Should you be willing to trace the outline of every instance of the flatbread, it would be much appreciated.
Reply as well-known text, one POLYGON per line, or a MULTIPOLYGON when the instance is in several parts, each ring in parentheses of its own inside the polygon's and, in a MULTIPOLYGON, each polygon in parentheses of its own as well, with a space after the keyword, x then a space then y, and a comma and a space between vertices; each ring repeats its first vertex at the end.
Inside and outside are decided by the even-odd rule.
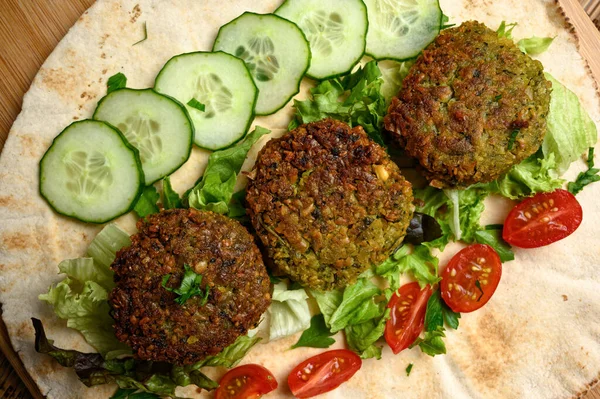
MULTIPOLYGON (((106 93, 106 79, 119 71, 127 75, 129 88, 151 87, 158 71, 171 56, 185 52, 210 49, 218 27, 247 10, 262 13, 273 11, 281 1, 227 0, 218 1, 101 0, 87 10, 44 63, 24 99, 22 112, 13 126, 0 159, 0 297, 11 342, 43 394, 51 398, 78 398, 109 397, 115 386, 87 388, 79 382, 73 371, 63 368, 48 356, 35 353, 33 345, 34 333, 29 317, 43 319, 48 335, 60 347, 92 351, 77 332, 68 329, 37 296, 59 279, 56 266, 62 259, 80 257, 100 227, 81 223, 55 214, 38 194, 38 162, 54 137, 69 123, 90 117, 99 99, 106 93), (143 35, 143 22, 148 26, 148 40, 132 47, 143 35)), ((385 347, 382 360, 369 359, 351 380, 322 398, 564 398, 581 396, 599 379, 600 367, 600 248, 596 245, 600 230, 600 182, 577 195, 584 211, 583 223, 575 234, 548 247, 529 250, 515 249, 516 260, 505 265, 503 279, 490 303, 475 313, 463 315, 458 331, 447 331, 447 355, 432 358, 413 348, 395 356, 385 347), (409 378, 404 371, 409 362, 415 364, 409 378)), ((514 37, 549 36, 557 37, 548 51, 539 57, 549 72, 577 94, 597 125, 600 121, 600 105, 595 85, 577 48, 577 38, 556 2, 550 0, 442 0, 442 8, 454 24, 474 18, 496 28, 502 20, 519 22, 513 33, 514 37)), ((268 397, 292 397, 285 381, 290 370, 302 360, 323 350, 306 348, 284 351, 299 338, 295 336, 255 347, 243 362, 259 363, 271 370, 279 381, 279 389, 268 397)), ((191 159, 172 177, 173 187, 181 193, 193 183, 205 166, 207 153, 195 147, 191 159)), ((291 112, 290 105, 273 116, 258 118, 255 123, 273 129, 270 137, 283 134, 291 112)), ((488 201, 484 222, 502 222, 512 203, 494 197, 488 201)), ((134 218, 129 214, 116 222, 131 233, 134 229, 134 218)), ((572 179, 584 166, 584 162, 576 162, 565 176, 572 179)), ((443 265, 459 246, 453 245, 440 257, 443 265)), ((195 388, 179 389, 179 395, 198 395, 195 388)), ((216 379, 225 370, 207 369, 207 373, 216 379)), ((249 171, 254 161, 249 158, 243 168, 249 171)), ((343 346, 344 339, 339 335, 335 348, 343 346)))

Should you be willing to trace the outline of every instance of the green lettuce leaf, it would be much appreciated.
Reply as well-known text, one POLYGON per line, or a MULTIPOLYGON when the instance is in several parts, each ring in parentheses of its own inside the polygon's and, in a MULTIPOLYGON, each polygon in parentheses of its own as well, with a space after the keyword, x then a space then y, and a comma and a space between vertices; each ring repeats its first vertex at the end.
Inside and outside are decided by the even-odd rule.
POLYGON ((58 317, 67 320, 67 327, 79 330, 88 343, 98 350, 103 355, 113 351, 129 351, 128 347, 116 339, 112 326, 114 322, 109 314, 110 308, 107 301, 109 292, 114 286, 110 264, 114 258, 117 250, 131 242, 128 235, 113 224, 108 224, 97 236, 88 247, 88 254, 94 257, 65 260, 59 264, 59 271, 67 276, 61 281, 50 287, 46 294, 42 294, 38 297, 52 306, 54 311, 58 317))
POLYGON ((331 338, 332 334, 325 323, 323 314, 319 314, 312 317, 310 323, 310 327, 303 332, 297 343, 290 348, 293 349, 300 347, 327 348, 335 343, 335 339, 331 338))
POLYGON ((544 159, 539 151, 515 166, 505 175, 493 182, 485 184, 477 184, 476 187, 486 188, 489 192, 498 194, 511 199, 518 199, 536 194, 536 193, 553 191, 558 188, 562 187, 564 180, 560 179, 556 171, 556 159, 554 153, 549 153, 544 159))
POLYGON ((312 99, 303 101, 293 100, 296 111, 294 116, 287 129, 292 130, 301 124, 320 120, 328 117, 346 122, 351 126, 361 125, 373 140, 380 144, 383 144, 381 128, 387 108, 385 99, 381 92, 384 81, 376 61, 370 61, 365 66, 346 76, 323 81, 310 90, 312 99))
POLYGON ((314 290, 310 290, 311 295, 316 299, 319 309, 323 315, 325 324, 329 327, 331 327, 331 318, 334 313, 343 301, 343 291, 341 290, 322 291, 314 290))
POLYGON ((382 307, 386 307, 384 303, 375 301, 375 297, 381 294, 381 290, 372 282, 369 279, 361 278, 354 284, 347 287, 344 291, 342 301, 337 309, 334 311, 329 320, 331 332, 336 332, 344 329, 349 325, 357 325, 380 316, 383 312, 382 307))
POLYGON ((402 88, 403 82, 410 70, 410 69, 417 59, 409 60, 400 62, 388 60, 386 61, 380 61, 378 65, 381 72, 384 82, 381 88, 381 92, 385 99, 387 104, 390 104, 392 98, 397 95, 402 88))
POLYGON ((227 214, 237 178, 248 152, 254 143, 261 137, 266 134, 270 133, 270 130, 257 126, 253 132, 248 134, 242 141, 229 148, 214 152, 210 155, 207 166, 201 179, 188 193, 188 200, 189 206, 198 209, 210 210, 216 213, 227 214))
POLYGON ((550 109, 547 120, 547 132, 542 147, 544 157, 548 158, 550 154, 554 154, 556 158, 556 164, 555 168, 559 174, 564 173, 572 162, 580 158, 588 149, 597 143, 597 132, 596 125, 582 106, 576 94, 568 89, 549 74, 545 73, 546 78, 552 83, 552 92, 550 104, 550 109))
POLYGON ((433 331, 426 332, 424 338, 419 338, 409 347, 411 348, 418 345, 423 353, 433 357, 433 356, 442 354, 446 354, 446 347, 444 342, 442 338, 445 338, 445 335, 443 327, 438 327, 438 329, 433 331))
POLYGON ((160 197, 156 189, 153 185, 145 187, 142 194, 135 205, 134 210, 139 217, 142 218, 152 214, 158 213, 159 209, 157 203, 160 197))
POLYGON ((390 309, 383 307, 383 314, 365 322, 354 325, 348 325, 345 329, 346 338, 350 349, 358 353, 362 359, 374 358, 381 359, 381 347, 374 344, 383 336, 387 320, 390 318, 390 309))
POLYGON ((196 370, 204 366, 234 368, 250 350, 255 345, 262 339, 259 337, 249 337, 248 335, 238 336, 235 342, 216 355, 208 357, 201 361, 187 367, 192 370, 196 370))
POLYGON ((93 261, 98 264, 100 268, 109 272, 112 280, 112 271, 110 271, 110 267, 116 256, 117 251, 124 247, 131 245, 131 240, 129 235, 113 223, 110 223, 101 230, 91 242, 87 250, 87 255, 95 260, 93 261))
POLYGON ((274 286, 271 305, 268 309, 270 323, 269 328, 269 339, 274 340, 288 336, 304 330, 310 327, 311 316, 307 301, 308 297, 306 292, 303 288, 291 290, 287 288, 286 282, 280 282, 274 286))
POLYGON ((525 38, 518 41, 517 44, 519 48, 522 52, 526 54, 535 56, 541 54, 547 50, 553 42, 554 38, 550 37, 538 37, 534 36, 530 38, 525 38))
POLYGON ((376 274, 387 279, 390 285, 391 291, 396 291, 400 286, 400 278, 403 273, 408 273, 423 287, 428 284, 433 285, 441 280, 437 275, 437 271, 439 260, 431 254, 431 250, 427 246, 423 245, 416 246, 412 252, 409 246, 404 245, 400 248, 389 258, 375 269, 376 274))

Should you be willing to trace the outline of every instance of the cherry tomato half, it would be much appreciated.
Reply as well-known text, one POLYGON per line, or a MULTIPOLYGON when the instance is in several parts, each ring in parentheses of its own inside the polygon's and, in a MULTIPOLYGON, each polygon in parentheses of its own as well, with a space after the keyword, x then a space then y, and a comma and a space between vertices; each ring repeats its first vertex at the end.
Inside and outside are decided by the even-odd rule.
POLYGON ((551 244, 572 234, 581 224, 583 214, 581 206, 573 195, 566 190, 558 189, 550 193, 541 193, 523 201, 512 209, 505 222, 503 232, 503 239, 514 246, 524 248, 535 248, 551 244))
POLYGON ((395 354, 410 346, 417 338, 423 330, 427 303, 432 293, 430 286, 426 286, 422 291, 417 281, 402 286, 392 297, 387 305, 391 310, 390 319, 387 321, 385 331, 385 340, 395 354))
POLYGON ((451 259, 441 275, 442 279, 440 285, 441 295, 446 304, 455 312, 471 312, 477 310, 487 303, 495 291, 501 278, 502 268, 500 257, 491 246, 483 244, 475 244, 461 250, 451 259))
POLYGON ((352 377, 362 367, 362 361, 357 354, 349 350, 331 350, 312 357, 297 365, 288 376, 288 384, 294 396, 298 398, 308 398, 334 389, 352 377))
POLYGON ((278 387, 278 383, 272 373, 264 367, 254 364, 247 364, 235 368, 228 371, 221 379, 219 383, 220 385, 215 394, 215 399, 258 399, 263 395, 272 391, 278 387))

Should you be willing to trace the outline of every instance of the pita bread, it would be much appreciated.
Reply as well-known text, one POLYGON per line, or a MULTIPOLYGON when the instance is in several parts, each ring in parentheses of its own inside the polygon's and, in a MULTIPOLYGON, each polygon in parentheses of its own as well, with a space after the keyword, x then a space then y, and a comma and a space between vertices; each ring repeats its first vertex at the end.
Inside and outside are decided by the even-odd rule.
MULTIPOLYGON (((160 68, 173 54, 210 49, 218 27, 247 10, 262 13, 273 11, 281 1, 235 0, 208 1, 190 0, 101 0, 85 12, 44 63, 24 99, 22 112, 13 126, 0 160, 0 297, 11 342, 43 394, 51 398, 78 398, 109 397, 115 386, 85 388, 72 371, 61 367, 51 358, 33 351, 34 332, 29 317, 43 319, 48 335, 60 347, 92 351, 77 332, 67 329, 65 322, 56 318, 49 307, 36 298, 58 279, 57 264, 63 259, 81 256, 100 227, 77 222, 54 213, 38 194, 38 162, 54 137, 72 121, 90 118, 98 100, 106 93, 106 79, 117 72, 125 73, 130 88, 151 87, 160 68), (130 46, 142 38, 144 21, 148 28, 148 39, 134 47, 130 46)), ((516 260, 505 265, 503 279, 490 303, 478 312, 463 315, 459 330, 447 332, 447 355, 432 358, 412 349, 395 356, 386 347, 382 360, 366 359, 361 370, 348 382, 322 398, 561 398, 581 396, 600 378, 600 251, 596 239, 600 233, 600 183, 588 187, 578 197, 584 208, 584 221, 576 233, 552 246, 530 250, 515 250, 516 260), (404 371, 409 362, 415 364, 409 378, 404 371)), ((454 24, 473 18, 495 28, 502 20, 518 22, 513 37, 548 36, 557 37, 548 51, 539 57, 548 71, 577 94, 597 125, 600 121, 600 105, 595 85, 578 50, 576 35, 555 0, 442 0, 442 8, 454 24)), ((285 381, 290 370, 300 361, 323 350, 306 348, 285 352, 298 336, 255 347, 243 362, 261 364, 271 370, 279 381, 279 389, 268 397, 292 397, 285 381)), ((202 172, 208 154, 195 147, 191 158, 172 178, 174 188, 182 193, 202 172)), ((291 111, 290 105, 273 116, 258 118, 255 123, 273 129, 271 136, 283 134, 291 111)), ((488 201, 484 222, 501 223, 512 203, 494 197, 488 201)), ((116 222, 131 233, 134 229, 134 218, 129 214, 116 222)), ((585 165, 577 161, 565 175, 571 180, 585 165)), ((457 246, 449 246, 440 259, 443 265, 456 250, 457 246)), ((180 389, 179 395, 198 395, 195 388, 180 389)), ((257 151, 256 147, 243 168, 249 170, 257 151)), ((211 377, 218 378, 224 370, 207 369, 211 377)), ((344 344, 339 336, 335 348, 344 344)))

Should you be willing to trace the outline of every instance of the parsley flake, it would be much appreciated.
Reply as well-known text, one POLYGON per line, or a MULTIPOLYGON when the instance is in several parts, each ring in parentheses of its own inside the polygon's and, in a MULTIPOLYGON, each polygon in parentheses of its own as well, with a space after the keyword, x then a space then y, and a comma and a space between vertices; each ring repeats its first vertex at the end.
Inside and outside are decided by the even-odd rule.
POLYGON ((481 294, 477 300, 477 302, 479 302, 484 294, 480 283, 479 280, 476 280, 475 282, 475 286, 477 287, 481 294))
POLYGON ((191 98, 187 103, 187 105, 198 110, 202 112, 205 112, 205 104, 200 103, 199 101, 194 98, 191 98))
POLYGON ((512 150, 513 149, 516 138, 519 132, 518 130, 513 130, 509 139, 507 147, 508 150, 512 150))
POLYGON ((147 30, 147 25, 145 21, 143 24, 143 30, 144 34, 143 38, 132 45, 133 46, 134 46, 148 39, 147 30))
POLYGON ((588 151, 588 156, 587 161, 588 171, 579 173, 579 174, 574 182, 569 182, 567 187, 568 191, 575 195, 579 193, 587 185, 595 182, 600 181, 600 177, 598 174, 600 171, 600 169, 594 167, 594 148, 590 147, 588 151))
POLYGON ((118 73, 110 77, 107 82, 107 94, 111 93, 112 91, 126 87, 127 80, 126 76, 122 73, 118 73))
POLYGON ((406 368, 406 375, 409 377, 413 367, 413 363, 410 363, 406 368))
POLYGON ((312 317, 310 323, 310 327, 303 332, 298 342, 290 348, 293 349, 300 347, 327 348, 336 342, 331 336, 335 333, 331 333, 325 322, 323 314, 319 314, 312 317))
POLYGON ((182 305, 189 299, 194 296, 201 296, 202 298, 200 304, 203 307, 207 302, 210 289, 207 285, 204 291, 200 286, 203 276, 194 272, 188 264, 184 264, 185 271, 179 288, 172 288, 166 286, 172 274, 163 275, 161 286, 168 291, 179 295, 175 300, 178 304, 182 305))

